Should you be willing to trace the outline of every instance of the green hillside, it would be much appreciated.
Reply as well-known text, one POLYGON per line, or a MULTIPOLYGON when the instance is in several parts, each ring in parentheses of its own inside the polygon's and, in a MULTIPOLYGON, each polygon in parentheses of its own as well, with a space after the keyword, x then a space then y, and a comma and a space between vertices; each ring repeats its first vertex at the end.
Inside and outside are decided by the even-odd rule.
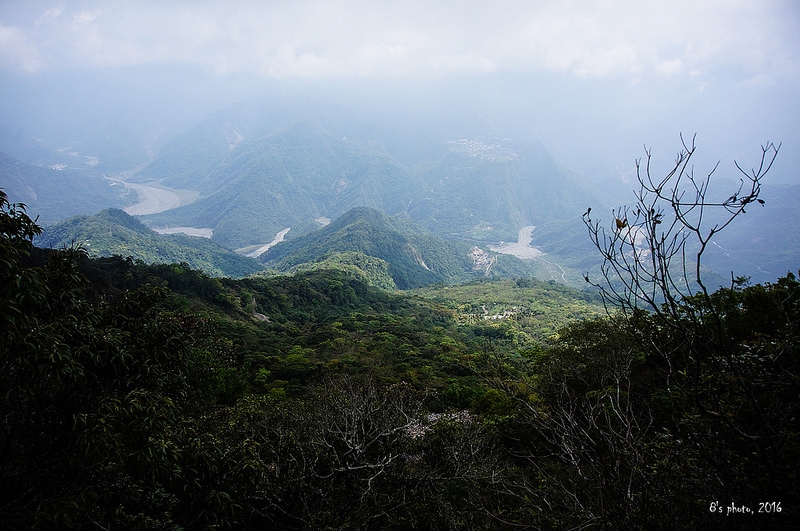
POLYGON ((384 260, 360 252, 346 251, 344 252, 336 252, 327 254, 315 261, 301 264, 292 268, 293 272, 298 272, 318 270, 338 270, 346 272, 372 286, 391 291, 398 290, 397 286, 389 273, 389 264, 384 260))
POLYGON ((256 260, 238 255, 207 239, 178 234, 170 235, 161 235, 148 228, 136 219, 119 209, 106 209, 93 216, 78 216, 48 227, 36 240, 36 244, 41 247, 58 249, 76 243, 85 248, 91 256, 129 256, 147 263, 183 263, 214 276, 241 277, 263 269, 256 260))
POLYGON ((522 344, 545 340, 573 321, 595 318, 605 314, 599 294, 592 292, 582 292, 551 281, 544 282, 532 279, 502 280, 490 280, 482 279, 463 284, 447 286, 440 285, 416 289, 410 293, 432 301, 452 310, 459 321, 465 324, 484 325, 513 322, 514 338, 522 344))
POLYGON ((386 262, 388 274, 399 289, 408 289, 438 283, 457 283, 487 275, 491 277, 516 276, 532 276, 531 270, 528 265, 511 256, 486 255, 485 262, 476 262, 472 255, 473 246, 464 242, 444 240, 407 219, 387 216, 376 210, 363 207, 353 209, 323 228, 301 237, 281 243, 271 248, 259 258, 266 266, 282 271, 291 271, 301 265, 318 262, 338 253, 357 252, 386 262))

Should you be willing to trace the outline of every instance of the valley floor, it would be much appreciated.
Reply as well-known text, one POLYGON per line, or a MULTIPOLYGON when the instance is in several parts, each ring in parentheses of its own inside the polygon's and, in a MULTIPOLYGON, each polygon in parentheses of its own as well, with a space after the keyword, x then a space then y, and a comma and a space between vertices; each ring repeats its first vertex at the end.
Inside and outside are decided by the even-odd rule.
POLYGON ((519 229, 518 241, 515 243, 504 243, 498 246, 490 247, 492 251, 504 254, 509 254, 517 257, 521 259, 529 259, 538 258, 544 254, 539 248, 530 246, 532 239, 532 233, 536 226, 527 226, 519 229))
POLYGON ((129 215, 141 215, 154 214, 189 204, 196 200, 199 194, 195 191, 183 190, 175 190, 164 187, 119 181, 121 184, 137 193, 139 197, 139 202, 124 209, 129 215))

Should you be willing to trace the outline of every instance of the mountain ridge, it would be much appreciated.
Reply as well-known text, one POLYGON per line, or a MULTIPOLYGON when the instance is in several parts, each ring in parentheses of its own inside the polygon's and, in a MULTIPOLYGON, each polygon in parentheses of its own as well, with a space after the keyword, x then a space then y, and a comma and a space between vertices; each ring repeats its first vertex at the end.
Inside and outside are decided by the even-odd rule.
POLYGON ((45 228, 43 233, 34 240, 35 246, 47 248, 61 248, 77 244, 86 249, 91 256, 108 257, 116 255, 124 257, 129 256, 150 263, 185 263, 212 276, 242 277, 263 270, 257 261, 237 254, 207 239, 180 234, 159 234, 142 224, 139 220, 119 209, 106 209, 92 216, 79 215, 45 228))
POLYGON ((329 224, 311 233, 279 243, 260 256, 259 260, 267 266, 286 273, 311 263, 322 262, 331 257, 343 253, 359 253, 388 263, 387 272, 399 289, 410 289, 438 283, 452 284, 486 276, 495 277, 533 276, 534 268, 514 257, 492 254, 492 262, 478 263, 473 257, 474 246, 465 242, 446 240, 425 229, 404 216, 391 217, 369 207, 359 207, 352 209, 329 224))
POLYGON ((179 144, 191 147, 193 137, 201 147, 213 136, 214 147, 199 157, 187 157, 171 150, 131 177, 135 180, 155 179, 163 185, 200 190, 201 198, 187 206, 142 218, 152 226, 198 226, 214 228, 214 240, 233 249, 271 241, 274 235, 289 226, 292 238, 318 228, 314 220, 320 217, 334 218, 357 206, 373 207, 393 216, 403 214, 440 236, 467 238, 488 242, 512 239, 521 227, 579 215, 587 202, 604 203, 603 193, 581 182, 577 176, 560 168, 542 145, 492 135, 474 136, 474 127, 445 127, 426 133, 399 131, 377 125, 347 126, 341 116, 326 116, 324 120, 292 115, 287 111, 283 117, 274 117, 257 126, 247 120, 234 123, 220 115, 185 134, 179 144), (232 132, 240 134, 235 144, 229 142, 232 132))

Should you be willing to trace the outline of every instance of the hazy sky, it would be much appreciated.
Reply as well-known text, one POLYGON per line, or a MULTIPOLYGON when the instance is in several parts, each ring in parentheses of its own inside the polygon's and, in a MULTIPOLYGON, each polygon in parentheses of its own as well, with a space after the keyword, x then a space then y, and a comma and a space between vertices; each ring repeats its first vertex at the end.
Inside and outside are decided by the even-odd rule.
POLYGON ((632 83, 650 83, 684 77, 700 91, 725 70, 736 70, 739 84, 799 83, 800 79, 800 7, 795 0, 545 1, 300 1, 28 1, 5 0, 0 8, 0 51, 4 65, 30 72, 80 66, 102 67, 156 63, 192 63, 207 66, 221 74, 244 72, 271 77, 297 77, 321 79, 332 76, 387 77, 542 71, 565 72, 581 78, 616 77, 632 83))
MULTIPOLYGON (((70 74, 91 82, 101 79, 126 79, 123 73, 200 71, 208 83, 249 82, 323 88, 343 84, 369 86, 415 86, 421 95, 427 86, 452 91, 459 87, 465 102, 476 87, 474 107, 518 108, 520 120, 541 121, 540 134, 561 148, 585 139, 617 134, 622 138, 639 138, 638 144, 693 131, 737 148, 770 139, 782 140, 793 150, 800 147, 797 132, 800 85, 800 1, 778 0, 434 1, 212 1, 76 1, 0 0, 0 73, 11 87, 4 92, 5 105, 26 108, 53 106, 67 98, 81 99, 82 87, 70 74)), ((791 154, 785 157, 793 169, 799 157, 791 154)))

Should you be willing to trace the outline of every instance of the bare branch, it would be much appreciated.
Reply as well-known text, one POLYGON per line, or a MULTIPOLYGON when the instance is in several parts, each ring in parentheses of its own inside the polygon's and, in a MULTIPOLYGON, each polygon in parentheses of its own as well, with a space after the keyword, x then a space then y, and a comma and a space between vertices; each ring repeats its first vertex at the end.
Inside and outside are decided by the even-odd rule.
POLYGON ((711 180, 721 166, 719 162, 701 178, 695 176, 692 160, 696 151, 696 134, 689 141, 681 134, 682 150, 677 153, 673 167, 662 178, 655 178, 651 171, 652 151, 645 147, 645 157, 636 161, 638 189, 634 191, 635 204, 612 210, 613 221, 611 231, 589 217, 590 209, 582 216, 592 244, 598 249, 603 260, 600 280, 591 282, 587 273, 585 280, 599 289, 607 306, 628 311, 643 308, 659 314, 663 311, 677 312, 681 301, 696 294, 696 290, 708 297, 708 291, 701 277, 703 255, 712 239, 745 212, 745 208, 753 203, 765 204, 759 197, 763 178, 771 168, 781 146, 768 142, 762 147, 760 163, 748 173, 736 161, 735 166, 742 175, 738 189, 724 200, 713 200, 709 197, 711 180))

